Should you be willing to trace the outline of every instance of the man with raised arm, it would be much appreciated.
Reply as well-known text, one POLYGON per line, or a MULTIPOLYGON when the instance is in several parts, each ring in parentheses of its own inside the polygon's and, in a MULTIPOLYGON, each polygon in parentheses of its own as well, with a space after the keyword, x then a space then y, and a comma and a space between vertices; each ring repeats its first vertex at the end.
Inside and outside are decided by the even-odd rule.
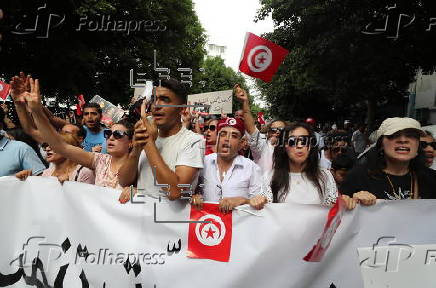
POLYGON ((182 125, 181 118, 187 102, 187 93, 185 87, 176 79, 161 80, 160 85, 154 85, 154 101, 151 106, 151 112, 152 118, 145 116, 145 103, 142 107, 142 119, 136 123, 133 141, 134 146, 127 161, 121 168, 119 172, 119 178, 121 186, 127 186, 137 184, 138 192, 154 197, 159 197, 159 189, 165 190, 169 199, 173 200, 181 198, 181 190, 188 190, 180 184, 191 184, 194 191, 197 181, 199 169, 203 168, 204 142, 201 136, 187 129, 182 125), (158 187, 154 184, 167 184, 167 188, 158 187))
POLYGON ((270 125, 266 136, 260 133, 260 131, 256 128, 255 121, 251 113, 248 93, 237 84, 236 84, 234 88, 234 92, 237 98, 242 104, 242 108, 245 126, 245 128, 249 135, 249 139, 248 139, 254 162, 259 165, 263 172, 264 173, 272 170, 272 163, 274 148, 278 143, 278 139, 281 133, 285 128, 285 122, 280 120, 273 121, 270 125))

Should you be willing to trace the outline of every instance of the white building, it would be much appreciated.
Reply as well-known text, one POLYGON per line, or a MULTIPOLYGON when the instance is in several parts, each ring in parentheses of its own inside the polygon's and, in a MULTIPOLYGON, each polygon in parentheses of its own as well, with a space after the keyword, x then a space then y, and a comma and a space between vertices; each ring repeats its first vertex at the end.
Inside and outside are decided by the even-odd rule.
POLYGON ((436 124, 436 73, 428 75, 423 75, 420 71, 417 76, 416 82, 412 83, 409 88, 410 95, 409 99, 408 110, 408 116, 427 123, 430 124, 436 124))
POLYGON ((214 44, 207 44, 206 47, 207 55, 213 57, 218 56, 224 59, 225 59, 225 54, 227 47, 214 44))

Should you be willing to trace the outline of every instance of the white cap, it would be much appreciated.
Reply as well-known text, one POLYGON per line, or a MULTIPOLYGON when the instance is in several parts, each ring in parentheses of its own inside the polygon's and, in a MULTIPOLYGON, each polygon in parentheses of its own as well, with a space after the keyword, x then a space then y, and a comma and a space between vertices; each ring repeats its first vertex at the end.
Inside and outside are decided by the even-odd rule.
POLYGON ((419 122, 417 120, 410 118, 404 118, 396 117, 394 118, 388 118, 383 121, 379 128, 377 132, 377 139, 385 135, 392 135, 399 131, 407 129, 417 129, 420 134, 424 133, 419 122))

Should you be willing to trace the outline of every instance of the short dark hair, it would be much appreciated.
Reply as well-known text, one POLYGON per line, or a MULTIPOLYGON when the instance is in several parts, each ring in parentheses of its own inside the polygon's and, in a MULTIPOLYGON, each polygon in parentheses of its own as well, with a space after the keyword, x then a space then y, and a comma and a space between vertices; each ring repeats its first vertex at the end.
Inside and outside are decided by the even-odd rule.
POLYGON ((86 108, 96 108, 98 113, 101 114, 102 114, 102 110, 99 104, 97 103, 86 103, 83 108, 83 112, 86 108))
POLYGON ((132 139, 134 132, 134 124, 128 120, 126 119, 122 119, 117 122, 114 124, 122 125, 127 128, 127 134, 130 140, 131 139, 132 139))
POLYGON ((187 102, 187 98, 188 94, 186 86, 179 81, 173 78, 168 78, 170 79, 165 79, 158 81, 154 81, 154 86, 158 86, 166 88, 174 92, 179 99, 182 100, 182 104, 186 104, 187 102))
POLYGON ((77 136, 80 137, 86 138, 86 129, 84 129, 83 125, 73 124, 71 124, 75 126, 79 129, 77 133, 77 136))
POLYGON ((341 154, 332 160, 331 168, 335 170, 347 170, 347 171, 353 168, 354 164, 354 163, 353 159, 349 156, 345 154, 341 154))

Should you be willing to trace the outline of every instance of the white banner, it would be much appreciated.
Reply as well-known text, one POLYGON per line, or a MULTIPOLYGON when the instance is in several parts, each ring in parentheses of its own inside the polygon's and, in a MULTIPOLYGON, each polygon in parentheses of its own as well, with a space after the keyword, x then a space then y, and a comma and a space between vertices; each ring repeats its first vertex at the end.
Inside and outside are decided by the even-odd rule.
POLYGON ((119 191, 75 182, 66 182, 62 185, 53 177, 31 177, 23 183, 12 177, 1 177, 0 182, 0 225, 2 231, 0 241, 0 287, 136 287, 296 287, 343 288, 358 287, 435 287, 436 265, 436 201, 424 200, 381 202, 372 207, 359 207, 351 212, 346 212, 322 262, 307 262, 303 259, 317 241, 324 228, 328 209, 314 205, 276 204, 269 205, 256 216, 243 211, 233 211, 232 245, 229 263, 186 257, 188 223, 182 223, 189 219, 190 207, 182 202, 169 202, 148 198, 136 199, 147 203, 129 203, 122 205, 118 203, 119 191))
POLYGON ((187 101, 192 104, 203 104, 210 105, 209 114, 219 114, 223 113, 228 114, 234 113, 232 111, 232 96, 233 90, 223 90, 225 91, 220 91, 204 93, 188 95, 187 101))

